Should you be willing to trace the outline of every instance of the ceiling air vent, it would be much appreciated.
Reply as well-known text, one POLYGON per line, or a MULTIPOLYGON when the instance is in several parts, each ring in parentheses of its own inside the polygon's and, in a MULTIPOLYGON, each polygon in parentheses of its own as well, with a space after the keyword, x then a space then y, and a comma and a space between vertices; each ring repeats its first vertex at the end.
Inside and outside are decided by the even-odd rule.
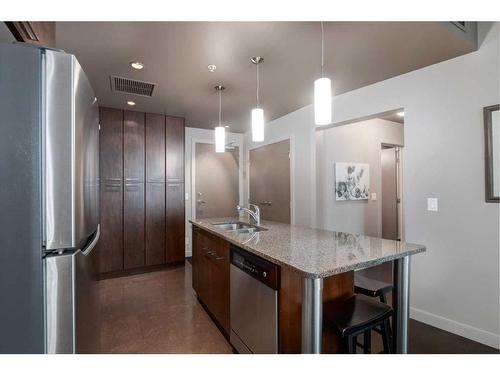
POLYGON ((452 24, 461 30, 461 31, 466 32, 466 22, 464 21, 451 21, 452 24))
POLYGON ((154 83, 136 80, 131 79, 112 75, 110 76, 111 86, 111 90, 118 92, 143 96, 152 97, 156 84, 154 83))
POLYGON ((32 23, 28 21, 24 21, 22 22, 18 22, 19 28, 26 37, 28 39, 32 41, 39 41, 39 39, 35 31, 34 31, 32 23))

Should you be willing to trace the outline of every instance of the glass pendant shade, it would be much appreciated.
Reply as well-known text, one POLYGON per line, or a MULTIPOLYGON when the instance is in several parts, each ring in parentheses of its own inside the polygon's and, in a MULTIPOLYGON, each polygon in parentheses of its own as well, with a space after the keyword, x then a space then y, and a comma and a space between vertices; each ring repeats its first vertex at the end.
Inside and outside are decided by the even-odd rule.
POLYGON ((252 141, 255 142, 260 142, 264 141, 264 113, 263 109, 259 108, 255 108, 251 110, 252 124, 252 141))
POLYGON ((332 119, 332 102, 331 79, 323 77, 318 79, 314 83, 314 103, 315 125, 326 125, 331 123, 332 119))
POLYGON ((215 149, 216 153, 224 153, 225 151, 225 128, 222 126, 217 126, 215 129, 215 149))

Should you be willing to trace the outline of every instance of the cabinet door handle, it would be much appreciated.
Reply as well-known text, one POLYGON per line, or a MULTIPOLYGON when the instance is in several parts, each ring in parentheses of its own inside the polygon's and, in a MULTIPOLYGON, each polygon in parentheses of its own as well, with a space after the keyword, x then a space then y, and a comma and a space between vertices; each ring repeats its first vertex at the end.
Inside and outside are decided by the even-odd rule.
POLYGON ((153 183, 164 183, 164 180, 160 177, 151 177, 147 179, 146 182, 153 183))

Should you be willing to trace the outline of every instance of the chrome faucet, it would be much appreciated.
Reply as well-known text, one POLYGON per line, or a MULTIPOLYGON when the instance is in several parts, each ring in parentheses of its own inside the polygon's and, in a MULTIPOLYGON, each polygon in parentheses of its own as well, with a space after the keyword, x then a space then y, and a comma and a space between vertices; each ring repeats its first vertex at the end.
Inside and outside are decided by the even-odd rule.
POLYGON ((249 208, 242 207, 239 205, 236 206, 238 212, 245 212, 249 214, 254 220, 256 225, 259 226, 260 226, 260 209, 257 205, 251 204, 249 204, 249 208), (254 210, 253 212, 251 209, 252 207, 254 210))

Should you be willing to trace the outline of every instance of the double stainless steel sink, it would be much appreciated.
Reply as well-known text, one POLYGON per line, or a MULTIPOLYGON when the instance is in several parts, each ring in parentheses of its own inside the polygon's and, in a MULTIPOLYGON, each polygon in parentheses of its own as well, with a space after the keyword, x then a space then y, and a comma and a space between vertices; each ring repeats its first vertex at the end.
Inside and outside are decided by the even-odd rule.
POLYGON ((213 225, 217 228, 227 231, 231 231, 239 233, 253 233, 267 230, 267 229, 254 225, 247 223, 237 221, 235 222, 213 223, 211 224, 213 225))

